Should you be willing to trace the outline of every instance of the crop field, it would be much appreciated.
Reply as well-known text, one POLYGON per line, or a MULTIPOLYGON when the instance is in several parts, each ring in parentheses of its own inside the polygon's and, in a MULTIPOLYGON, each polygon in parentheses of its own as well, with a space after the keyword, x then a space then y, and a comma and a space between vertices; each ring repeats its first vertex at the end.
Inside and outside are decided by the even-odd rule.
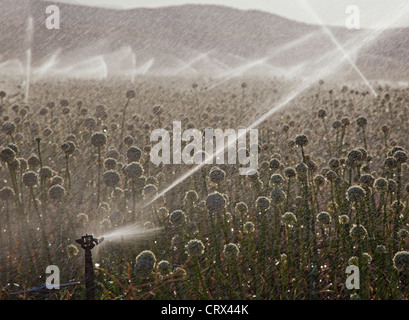
POLYGON ((160 299, 171 300, 202 299, 281 300, 408 299, 409 253, 409 196, 408 145, 409 89, 393 83, 374 83, 375 96, 364 84, 338 81, 317 81, 305 90, 281 78, 235 78, 222 81, 209 78, 157 77, 141 76, 132 83, 120 80, 44 80, 31 84, 28 102, 21 87, 10 81, 7 90, 0 92, 0 161, 0 299, 42 299, 41 292, 21 292, 45 283, 47 266, 58 266, 61 283, 82 283, 52 291, 53 299, 85 299, 84 252, 75 240, 86 233, 103 240, 92 252, 95 271, 95 299, 160 299), (183 161, 179 164, 174 161, 176 149, 194 159, 205 159, 210 153, 188 145, 194 140, 205 140, 204 135, 176 138, 175 121, 179 122, 182 132, 203 133, 208 128, 223 130, 245 128, 258 130, 258 141, 252 144, 247 134, 244 139, 226 140, 226 150, 215 155, 208 163, 183 161), (171 164, 155 164, 153 151, 159 144, 151 138, 157 128, 170 133, 171 164), (252 174, 242 175, 239 171, 246 163, 228 164, 227 146, 258 162, 252 174), (347 279, 359 272, 359 288, 347 279), (359 271, 351 272, 349 266, 356 266, 359 271))

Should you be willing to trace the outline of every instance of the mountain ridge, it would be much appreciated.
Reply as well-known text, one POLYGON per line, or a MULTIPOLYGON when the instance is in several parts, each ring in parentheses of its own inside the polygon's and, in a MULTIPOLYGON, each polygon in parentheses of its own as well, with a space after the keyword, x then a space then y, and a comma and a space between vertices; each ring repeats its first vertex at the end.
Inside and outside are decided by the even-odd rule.
MULTIPOLYGON (((149 72, 170 69, 174 71, 183 68, 194 74, 217 72, 222 65, 226 65, 226 71, 260 60, 268 58, 268 69, 281 68, 284 75, 287 67, 297 67, 311 57, 318 56, 334 48, 334 45, 318 26, 292 20, 260 10, 243 10, 217 5, 193 5, 169 6, 158 8, 117 9, 92 7, 57 2, 21 0, 0 0, 0 4, 5 9, 0 14, 0 28, 5 31, 0 37, 0 57, 2 62, 14 59, 24 60, 28 46, 26 33, 28 16, 32 16, 34 21, 34 32, 31 47, 34 66, 41 66, 50 57, 55 56, 58 50, 58 64, 68 67, 72 63, 89 59, 109 60, 109 55, 114 56, 111 60, 125 59, 129 64, 136 59, 139 68, 153 59, 149 72), (45 26, 46 17, 45 8, 51 4, 57 4, 60 9, 61 30, 48 30, 45 26), (274 53, 286 46, 290 47, 280 55, 274 53), (193 61, 202 55, 205 57, 198 61, 193 61), (191 63, 189 67, 182 66, 191 63)), ((393 77, 409 71, 409 28, 399 28, 386 31, 374 44, 359 52, 356 61, 371 77, 386 73, 393 77)), ((340 42, 345 43, 351 37, 364 32, 365 30, 352 31, 339 27, 329 27, 340 42)), ((255 73, 261 72, 263 68, 252 68, 255 73)), ((107 69, 116 69, 114 65, 107 69)))

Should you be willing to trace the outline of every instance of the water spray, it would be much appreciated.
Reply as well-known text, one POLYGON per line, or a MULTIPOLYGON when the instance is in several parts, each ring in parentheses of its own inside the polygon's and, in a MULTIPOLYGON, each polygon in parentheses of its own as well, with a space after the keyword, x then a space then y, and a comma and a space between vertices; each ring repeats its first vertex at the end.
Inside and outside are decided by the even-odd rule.
POLYGON ((94 274, 94 270, 91 250, 97 245, 101 243, 104 239, 102 236, 99 240, 92 235, 85 234, 80 238, 75 240, 85 251, 85 275, 86 297, 87 300, 95 300, 95 289, 94 274))

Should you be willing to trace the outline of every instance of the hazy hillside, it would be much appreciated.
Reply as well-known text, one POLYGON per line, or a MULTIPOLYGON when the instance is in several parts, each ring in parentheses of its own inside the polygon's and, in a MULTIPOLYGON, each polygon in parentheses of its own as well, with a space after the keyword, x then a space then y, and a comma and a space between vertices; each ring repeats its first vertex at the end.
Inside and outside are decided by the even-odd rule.
MULTIPOLYGON (((226 7, 191 5, 153 9, 120 10, 95 8, 64 4, 58 4, 61 15, 61 30, 48 30, 45 26, 46 13, 44 8, 51 3, 40 1, 16 0, 0 0, 3 10, 0 11, 0 48, 1 62, 17 58, 24 62, 25 52, 28 47, 26 34, 27 17, 31 15, 34 20, 34 33, 31 47, 33 56, 33 66, 41 66, 53 59, 53 63, 68 68, 74 64, 82 68, 99 68, 102 60, 110 74, 131 67, 138 69, 138 73, 151 72, 163 72, 206 73, 211 74, 219 72, 227 73, 244 64, 246 70, 256 72, 267 71, 279 74, 286 73, 288 66, 296 75, 299 66, 333 48, 333 44, 321 31, 319 27, 296 22, 268 13, 257 11, 242 11, 226 7), (80 61, 87 61, 84 66, 80 61)), ((357 61, 367 74, 374 77, 387 74, 391 77, 399 76, 409 71, 409 29, 400 29, 387 32, 368 48, 358 54, 357 61)), ((351 31, 341 28, 331 28, 341 43, 347 41, 353 32, 354 37, 358 31, 351 31)))

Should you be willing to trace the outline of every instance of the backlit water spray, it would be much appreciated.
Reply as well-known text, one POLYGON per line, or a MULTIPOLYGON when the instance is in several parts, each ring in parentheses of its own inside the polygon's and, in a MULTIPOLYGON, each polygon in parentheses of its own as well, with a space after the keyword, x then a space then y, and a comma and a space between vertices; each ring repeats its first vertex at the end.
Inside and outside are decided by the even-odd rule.
MULTIPOLYGON (((246 134, 248 130, 255 128, 265 121, 275 113, 283 108, 320 79, 329 76, 338 70, 345 62, 345 55, 341 55, 344 53, 337 48, 322 55, 316 62, 316 72, 310 77, 304 80, 284 98, 267 112, 249 125, 243 134, 246 134)), ((397 16, 393 16, 385 15, 385 17, 374 30, 369 30, 363 34, 349 41, 344 48, 347 53, 352 54, 358 51, 375 40, 385 31, 408 14, 409 10, 409 5, 407 4, 402 7, 397 16)), ((218 150, 199 164, 181 176, 144 205, 145 207, 153 203, 203 167, 205 165, 212 162, 214 158, 222 153, 240 138, 239 134, 234 141, 230 141, 225 147, 218 150)), ((267 101, 264 106, 269 103, 267 101)))
POLYGON ((133 224, 131 225, 123 226, 109 232, 103 235, 103 238, 108 241, 116 241, 137 240, 144 240, 148 239, 155 234, 161 230, 160 228, 147 229, 139 224, 133 224))
POLYGON ((26 35, 27 39, 26 60, 26 68, 25 89, 25 102, 28 103, 30 87, 31 69, 32 52, 31 50, 33 33, 34 31, 33 19, 30 15, 27 20, 27 24, 26 35))

